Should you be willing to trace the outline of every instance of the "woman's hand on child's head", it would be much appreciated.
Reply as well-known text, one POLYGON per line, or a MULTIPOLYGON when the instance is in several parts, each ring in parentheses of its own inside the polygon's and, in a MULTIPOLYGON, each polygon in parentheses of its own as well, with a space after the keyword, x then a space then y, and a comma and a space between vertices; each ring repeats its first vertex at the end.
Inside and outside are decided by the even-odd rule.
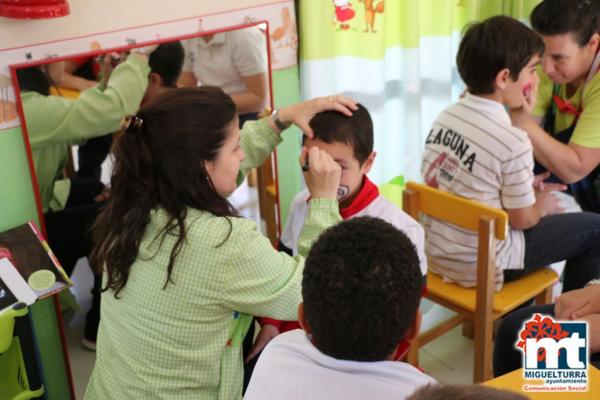
POLYGON ((321 97, 284 107, 280 109, 278 117, 283 123, 288 124, 293 123, 301 129, 307 137, 312 138, 313 134, 309 124, 311 119, 318 113, 331 110, 336 111, 351 117, 353 111, 357 110, 356 102, 349 97, 340 95, 335 96, 321 97))
POLYGON ((308 168, 303 168, 303 172, 305 181, 312 198, 322 198, 337 199, 337 190, 339 185, 341 173, 341 168, 327 152, 317 147, 312 147, 309 149, 303 146, 300 158, 300 165, 304 167, 308 161, 308 168))
POLYGON ((280 333, 279 329, 275 326, 270 324, 266 324, 262 326, 262 327, 254 342, 249 354, 247 356, 245 360, 246 364, 260 353, 268 343, 280 333))

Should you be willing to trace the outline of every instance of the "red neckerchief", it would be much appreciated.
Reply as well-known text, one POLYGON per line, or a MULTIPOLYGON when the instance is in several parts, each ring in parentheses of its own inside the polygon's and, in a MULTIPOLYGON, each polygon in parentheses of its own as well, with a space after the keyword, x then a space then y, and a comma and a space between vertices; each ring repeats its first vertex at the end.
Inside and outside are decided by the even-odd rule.
POLYGON ((408 352, 410 348, 410 342, 409 342, 405 339, 403 339, 397 347, 393 357, 393 361, 403 361, 404 358, 408 352))
POLYGON ((369 180, 369 178, 365 175, 363 179, 363 182, 358 194, 351 203, 346 208, 340 209, 340 213, 341 217, 345 220, 351 217, 359 212, 369 205, 373 201, 379 196, 379 191, 377 186, 369 180))
POLYGON ((562 98, 558 95, 556 93, 553 97, 555 103, 559 111, 564 113, 568 113, 574 115, 576 119, 579 117, 582 111, 581 106, 577 108, 568 100, 562 98))
POLYGON ((571 114, 575 116, 575 120, 577 120, 583 111, 583 91, 586 84, 590 82, 593 77, 600 69, 600 46, 596 54, 587 76, 581 88, 579 106, 575 107, 569 100, 561 98, 559 95, 555 94, 553 95, 553 99, 557 107, 560 112, 567 113, 571 114))

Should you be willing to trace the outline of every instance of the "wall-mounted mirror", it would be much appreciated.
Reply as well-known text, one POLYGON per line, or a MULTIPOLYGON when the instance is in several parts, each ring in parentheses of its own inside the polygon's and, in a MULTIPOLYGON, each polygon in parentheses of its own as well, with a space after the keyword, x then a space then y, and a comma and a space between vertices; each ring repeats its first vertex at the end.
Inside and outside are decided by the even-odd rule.
MULTIPOLYGON (((168 90, 175 90, 179 86, 207 85, 220 87, 232 97, 238 108, 240 124, 257 118, 272 108, 267 23, 261 22, 223 31, 211 31, 148 43, 143 48, 132 42, 130 46, 101 51, 92 45, 89 53, 49 58, 42 61, 33 61, 11 67, 19 111, 33 166, 32 180, 36 186, 38 207, 49 244, 67 273, 71 274, 78 260, 88 255, 93 245, 89 229, 110 192, 111 145, 119 133, 124 115, 134 114, 140 105, 168 90)), ((229 200, 243 216, 256 219, 272 242, 277 243, 279 211, 274 156, 247 179, 229 200)), ((87 320, 99 319, 93 305, 87 320)), ((96 276, 96 290, 101 283, 96 276)))
MULTIPOLYGON (((245 27, 217 32, 202 32, 193 37, 189 36, 160 41, 156 49, 145 47, 140 52, 149 52, 148 88, 143 88, 141 71, 132 60, 127 60, 129 53, 137 51, 134 43, 130 48, 121 48, 57 58, 13 66, 19 89, 18 98, 25 122, 25 133, 31 149, 40 207, 45 216, 46 228, 52 230, 52 214, 95 203, 102 198, 102 191, 109 181, 111 167, 110 147, 123 116, 162 92, 178 86, 212 85, 220 87, 233 98, 238 108, 241 123, 254 119, 271 107, 271 88, 266 23, 256 23, 245 27), (106 96, 105 88, 110 88, 114 95, 106 96)), ((245 184, 233 195, 231 201, 244 216, 262 218, 264 231, 275 241, 278 215, 275 176, 271 162, 261 171, 250 176, 249 185, 245 184), (276 203, 269 205, 262 204, 258 212, 258 199, 266 194, 276 203)), ((69 226, 61 223, 61 231, 69 226)), ((83 215, 77 214, 77 224, 83 215)))

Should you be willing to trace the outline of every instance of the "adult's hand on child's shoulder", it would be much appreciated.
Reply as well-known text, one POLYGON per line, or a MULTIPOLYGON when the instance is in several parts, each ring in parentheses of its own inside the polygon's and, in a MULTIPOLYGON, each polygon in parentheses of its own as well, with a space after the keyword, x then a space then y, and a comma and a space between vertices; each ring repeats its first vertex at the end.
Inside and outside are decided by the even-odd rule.
POLYGON ((337 190, 339 185, 341 173, 341 168, 327 152, 317 147, 312 147, 309 149, 303 146, 300 158, 300 164, 302 167, 305 181, 308 189, 313 199, 322 198, 337 199, 337 190))

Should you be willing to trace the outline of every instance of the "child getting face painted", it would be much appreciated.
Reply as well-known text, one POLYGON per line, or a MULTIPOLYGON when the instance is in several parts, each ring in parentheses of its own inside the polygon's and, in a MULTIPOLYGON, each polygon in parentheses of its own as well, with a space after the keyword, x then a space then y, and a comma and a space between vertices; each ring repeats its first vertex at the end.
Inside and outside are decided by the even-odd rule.
MULTIPOLYGON (((372 167, 376 154, 373 150, 373 128, 371 118, 365 107, 359 104, 359 108, 351 118, 338 118, 334 115, 326 112, 317 115, 311 120, 310 124, 313 129, 314 134, 313 138, 304 138, 303 146, 308 149, 315 147, 327 151, 342 168, 342 173, 337 198, 340 203, 340 209, 347 208, 357 196, 363 186, 363 180, 372 167)), ((302 169, 306 170, 308 166, 304 165, 302 169)))
MULTIPOLYGON (((363 185, 363 179, 370 170, 373 164, 376 153, 370 150, 372 147, 372 140, 371 147, 363 150, 364 155, 360 154, 360 158, 356 155, 352 144, 339 141, 335 141, 335 138, 324 140, 316 136, 312 139, 305 139, 304 146, 308 148, 315 147, 328 152, 340 166, 342 170, 342 174, 340 180, 340 185, 337 192, 337 198, 340 203, 340 208, 342 209, 348 206, 355 199, 363 185)), ((364 142, 358 145, 367 147, 364 142)), ((365 109, 361 109, 366 113, 365 109)))
MULTIPOLYGON (((303 146, 308 149, 315 147, 328 153, 341 166, 341 175, 337 193, 340 213, 343 219, 365 216, 377 217, 393 225, 407 235, 414 245, 419 256, 421 272, 425 277, 427 269, 424 251, 424 232, 420 225, 399 208, 381 196, 376 185, 370 181, 367 175, 372 167, 376 155, 373 149, 373 125, 369 113, 365 107, 359 104, 358 109, 349 117, 335 115, 335 113, 325 112, 315 115, 310 122, 314 137, 304 139, 303 146)), ((303 191, 294 198, 288 219, 279 243, 279 250, 296 256, 298 239, 308 214, 308 202, 310 198, 308 191, 303 191)), ((260 321, 263 327, 246 362, 251 362, 267 343, 279 333, 298 328, 297 322, 286 322, 263 318, 260 321)))

